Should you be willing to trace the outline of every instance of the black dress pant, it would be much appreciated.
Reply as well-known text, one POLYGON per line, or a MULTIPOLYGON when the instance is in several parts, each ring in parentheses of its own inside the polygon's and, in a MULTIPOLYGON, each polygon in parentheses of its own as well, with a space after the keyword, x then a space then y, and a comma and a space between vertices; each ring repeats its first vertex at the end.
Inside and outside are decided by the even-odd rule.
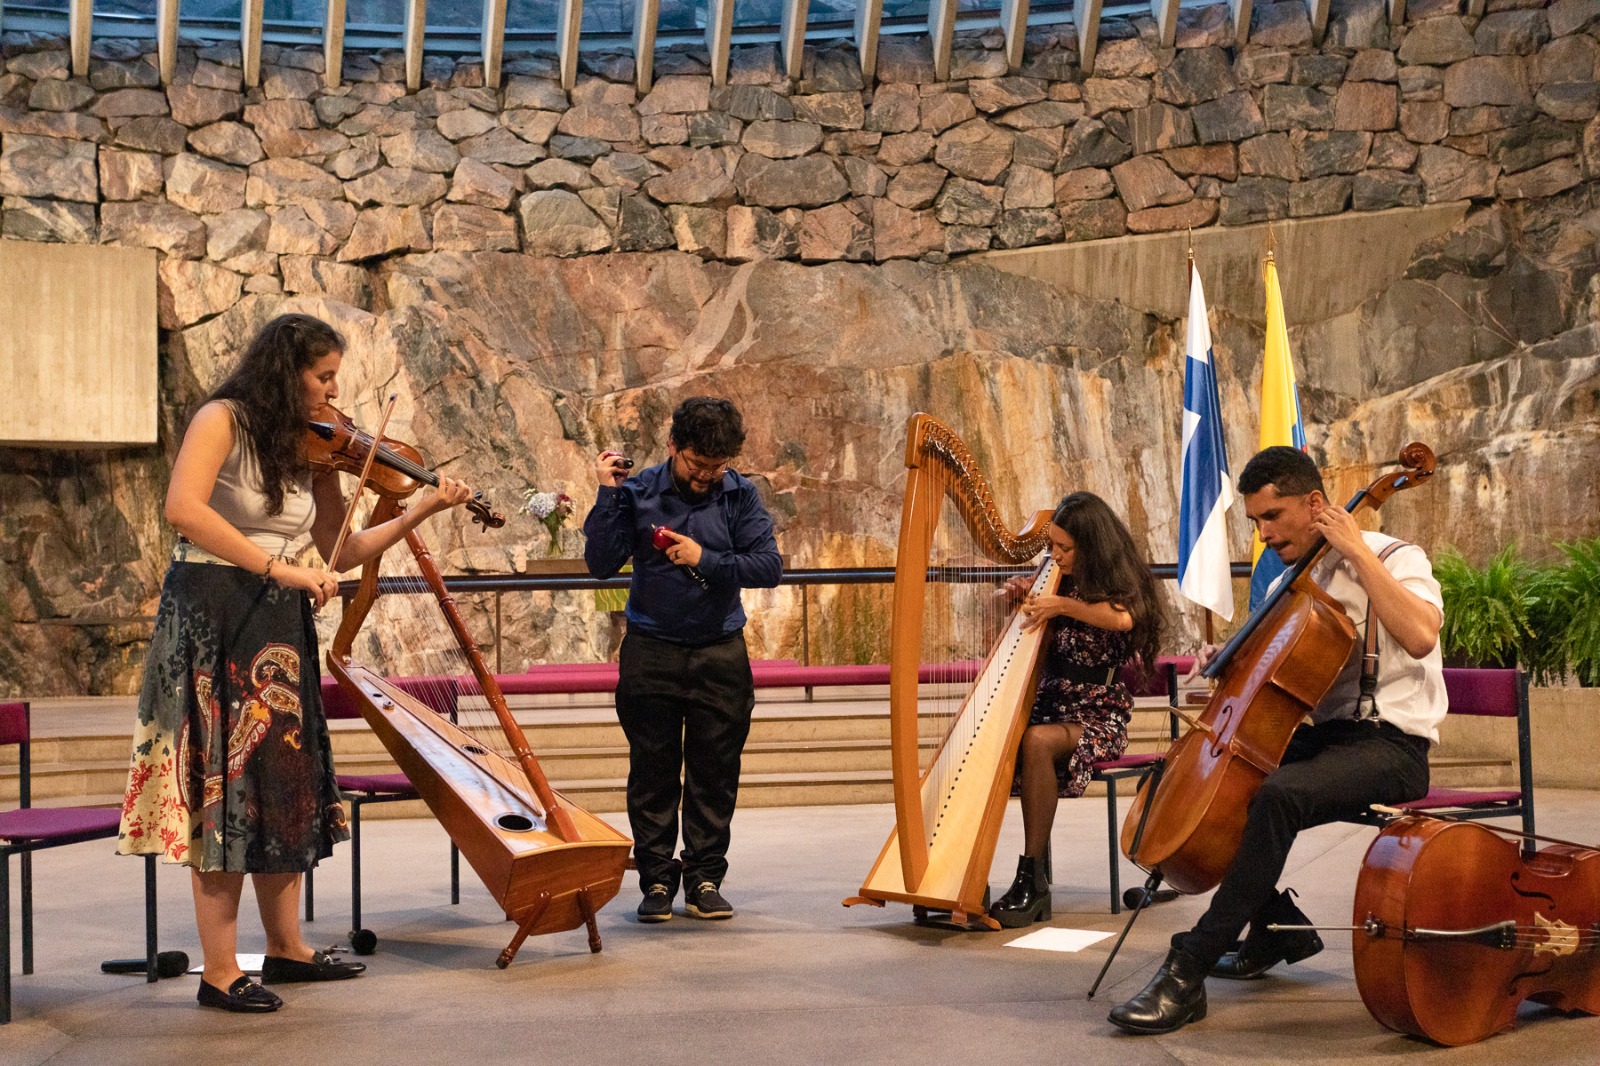
POLYGON ((682 879, 689 887, 707 881, 720 885, 726 873, 731 820, 735 809, 743 748, 749 732, 754 700, 753 678, 742 631, 706 647, 688 647, 629 631, 620 646, 617 714, 630 746, 627 805, 641 887, 659 883, 677 887, 680 870, 673 856, 678 840, 680 799, 682 808, 682 879))
POLYGON ((1389 723, 1379 721, 1334 720, 1315 726, 1301 726, 1293 736, 1279 768, 1268 776, 1250 803, 1240 847, 1206 911, 1193 929, 1172 937, 1172 946, 1204 962, 1208 968, 1233 947, 1246 925, 1277 895, 1277 884, 1293 842, 1300 830, 1357 815, 1373 803, 1393 804, 1421 798, 1428 791, 1428 739, 1406 734, 1389 723))

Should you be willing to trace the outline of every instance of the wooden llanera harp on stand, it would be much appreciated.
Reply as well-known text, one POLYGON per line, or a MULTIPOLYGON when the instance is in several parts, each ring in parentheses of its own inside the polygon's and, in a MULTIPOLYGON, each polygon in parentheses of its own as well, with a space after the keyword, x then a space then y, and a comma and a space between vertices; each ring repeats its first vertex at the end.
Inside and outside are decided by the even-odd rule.
MULTIPOLYGON (((518 930, 496 962, 506 968, 527 936, 587 926, 591 952, 602 948, 594 916, 619 890, 631 847, 631 839, 551 789, 492 674, 485 665, 421 539, 414 530, 405 538, 459 645, 496 722, 488 729, 470 733, 399 689, 375 671, 351 660, 354 637, 377 596, 378 559, 366 564, 358 592, 347 606, 326 660, 330 672, 357 703, 361 713, 518 930)), ((396 501, 381 498, 368 524, 381 524, 402 509, 396 501)))
MULTIPOLYGON (((950 911, 953 925, 999 928, 986 912, 987 879, 1012 783, 1016 752, 1032 704, 1045 638, 1043 627, 1023 633, 1021 613, 1011 609, 1001 637, 974 660, 929 637, 945 608, 958 607, 960 600, 992 602, 993 588, 1047 547, 1050 511, 1038 511, 1018 533, 1010 532, 996 510, 989 485, 969 448, 953 431, 928 415, 916 414, 908 421, 907 474, 893 592, 890 682, 891 749, 896 824, 858 895, 844 904, 912 903, 919 919, 929 911, 950 911), (922 684, 971 682, 947 723, 930 721, 922 684), (947 502, 972 540, 963 551, 937 550, 936 537, 947 502), (924 771, 922 755, 930 740, 938 742, 924 771)), ((1059 569, 1047 558, 1032 580, 1033 594, 1055 594, 1059 569)))

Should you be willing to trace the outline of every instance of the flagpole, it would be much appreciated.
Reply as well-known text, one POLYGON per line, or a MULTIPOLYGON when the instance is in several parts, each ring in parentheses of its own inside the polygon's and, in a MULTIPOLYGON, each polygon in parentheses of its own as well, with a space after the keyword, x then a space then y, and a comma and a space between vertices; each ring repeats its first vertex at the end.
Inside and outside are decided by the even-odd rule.
MULTIPOLYGON (((1186 227, 1187 245, 1187 258, 1188 270, 1186 274, 1186 305, 1193 288, 1193 280, 1196 272, 1194 251, 1192 241, 1192 227, 1186 227)), ((1214 612, 1208 607, 1202 606, 1205 633, 1203 643, 1208 644, 1214 643, 1214 612)))

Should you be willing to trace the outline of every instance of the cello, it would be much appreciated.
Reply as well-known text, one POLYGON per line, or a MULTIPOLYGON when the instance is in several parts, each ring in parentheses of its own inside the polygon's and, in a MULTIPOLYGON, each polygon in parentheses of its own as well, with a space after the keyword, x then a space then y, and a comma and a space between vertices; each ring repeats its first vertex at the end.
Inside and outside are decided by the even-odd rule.
MULTIPOLYGON (((619 891, 632 841, 553 789, 470 634, 424 543, 414 528, 404 537, 471 670, 475 686, 461 689, 482 698, 492 715, 491 723, 473 731, 438 713, 371 668, 353 660, 354 639, 377 597, 380 556, 365 564, 359 588, 348 604, 326 656, 328 668, 504 911, 518 929, 495 963, 507 968, 527 936, 587 927, 590 951, 602 950, 595 914, 619 891)), ((308 425, 307 456, 314 469, 353 472, 380 497, 368 525, 380 525, 404 510, 403 500, 423 484, 439 483, 415 449, 391 439, 364 434, 330 405, 323 405, 327 420, 308 425)), ((505 523, 479 492, 466 504, 485 530, 505 523)))
MULTIPOLYGON (((1168 752, 1159 772, 1144 779, 1122 828, 1121 847, 1126 857, 1151 874, 1147 893, 1163 880, 1183 894, 1202 893, 1218 885, 1238 850, 1251 798, 1279 763, 1297 726, 1314 710, 1338 678, 1357 642, 1356 626, 1339 604, 1311 579, 1311 569, 1329 550, 1320 537, 1202 672, 1216 683, 1207 705, 1190 730, 1168 752)), ((1386 474, 1352 497, 1345 509, 1352 513, 1379 507, 1395 493, 1422 484, 1435 473, 1435 454, 1422 443, 1411 443, 1399 455, 1400 470, 1386 474)))
POLYGON ((1558 840, 1528 857, 1511 838, 1550 839, 1471 822, 1407 815, 1388 823, 1369 847, 1357 881, 1353 918, 1354 970, 1359 993, 1372 1016, 1387 1028, 1449 1046, 1471 1043, 1514 1027, 1519 1004, 1528 999, 1564 1011, 1600 1015, 1600 850, 1558 840))

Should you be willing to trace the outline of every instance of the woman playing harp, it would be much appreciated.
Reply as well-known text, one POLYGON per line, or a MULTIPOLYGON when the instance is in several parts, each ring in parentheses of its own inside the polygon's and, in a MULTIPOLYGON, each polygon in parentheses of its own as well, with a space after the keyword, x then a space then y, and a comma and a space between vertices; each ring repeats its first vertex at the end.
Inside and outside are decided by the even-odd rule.
POLYGON ((998 594, 1021 603, 1024 629, 1047 627, 1046 659, 1018 756, 1016 792, 1021 796, 1025 844, 1013 885, 988 911, 1004 928, 1019 928, 1051 917, 1046 855, 1058 799, 1083 795, 1097 761, 1118 759, 1126 750, 1132 698, 1115 673, 1136 652, 1145 664, 1154 664, 1165 621, 1150 569, 1139 556, 1126 526, 1098 496, 1078 491, 1065 497, 1053 513, 1048 531, 1051 558, 1062 575, 1058 596, 1029 596, 1026 578, 1012 578, 998 594))
MULTIPOLYGON (((987 878, 1012 779, 1013 764, 1043 656, 1044 628, 1024 628, 1026 617, 993 592, 996 585, 1015 575, 1046 548, 1049 511, 1036 512, 1019 533, 1007 527, 993 504, 993 493, 972 452, 949 428, 921 413, 908 422, 907 471, 894 585, 890 673, 890 720, 896 825, 858 895, 845 903, 911 902, 919 917, 932 910, 949 911, 955 924, 998 925, 987 914, 987 878)), ((1055 594, 1060 571, 1048 558, 1029 581, 1028 592, 1042 597, 1055 594)))

